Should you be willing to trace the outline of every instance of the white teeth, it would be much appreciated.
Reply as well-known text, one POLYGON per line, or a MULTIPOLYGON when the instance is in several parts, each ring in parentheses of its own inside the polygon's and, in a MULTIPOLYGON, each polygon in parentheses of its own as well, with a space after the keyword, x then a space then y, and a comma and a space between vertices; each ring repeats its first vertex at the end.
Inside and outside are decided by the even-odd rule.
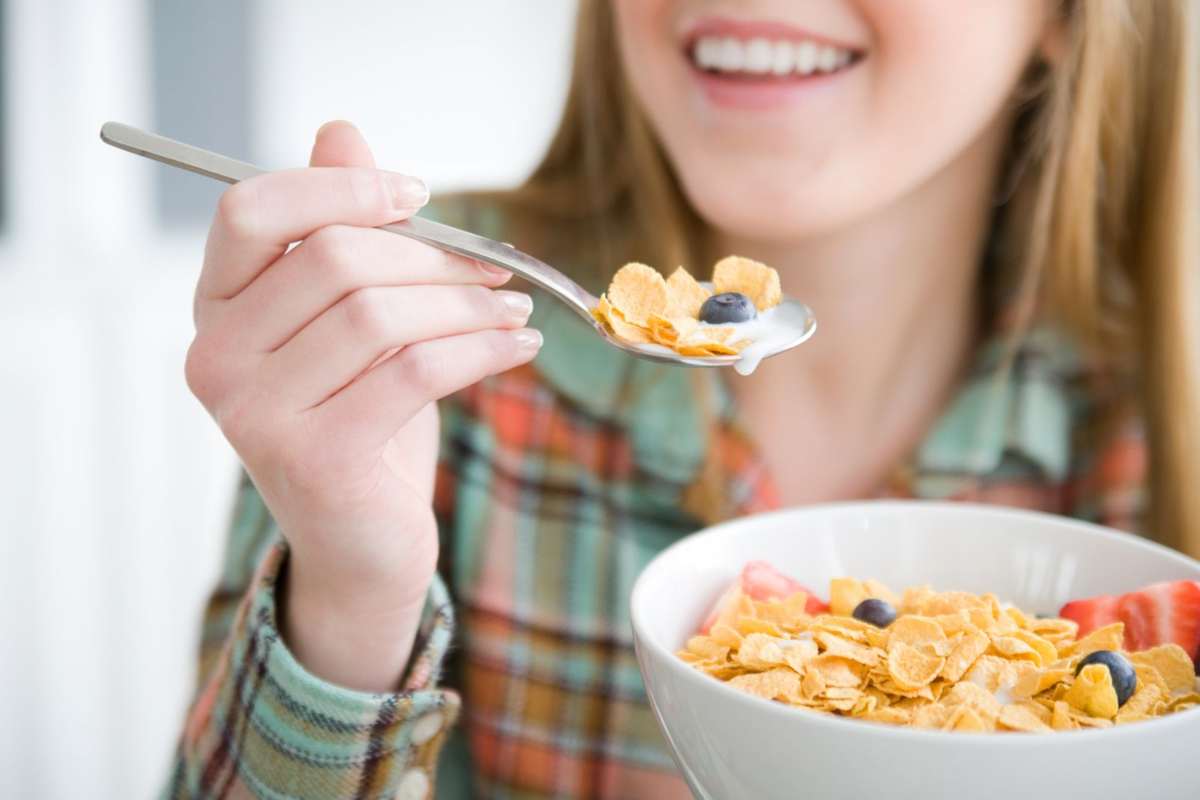
POLYGON ((751 41, 746 48, 744 70, 753 74, 764 74, 772 70, 773 50, 771 43, 764 39, 759 38, 751 41))
POLYGON ((790 73, 794 70, 795 64, 795 46, 790 43, 784 42, 777 42, 772 49, 772 54, 771 71, 776 75, 785 75, 790 73))
POLYGON ((728 38, 721 41, 717 56, 717 68, 725 72, 734 72, 743 70, 745 59, 745 48, 739 40, 728 38))
POLYGON ((814 43, 806 41, 796 46, 796 64, 795 71, 802 75, 808 75, 815 71, 817 65, 818 53, 818 48, 814 43))
POLYGON ((699 38, 692 49, 692 59, 701 69, 732 73, 738 72, 755 75, 773 74, 779 76, 794 74, 805 76, 819 71, 827 73, 841 69, 850 63, 854 57, 851 51, 806 40, 798 42, 769 40, 764 38, 755 38, 747 41, 729 37, 708 37, 699 38))
POLYGON ((818 60, 818 69, 823 72, 831 72, 836 68, 838 57, 838 52, 834 48, 828 47, 824 47, 819 49, 818 60))
POLYGON ((712 69, 716 67, 718 63, 720 46, 720 40, 713 38, 703 38, 698 41, 694 51, 694 58, 698 66, 704 69, 712 69))

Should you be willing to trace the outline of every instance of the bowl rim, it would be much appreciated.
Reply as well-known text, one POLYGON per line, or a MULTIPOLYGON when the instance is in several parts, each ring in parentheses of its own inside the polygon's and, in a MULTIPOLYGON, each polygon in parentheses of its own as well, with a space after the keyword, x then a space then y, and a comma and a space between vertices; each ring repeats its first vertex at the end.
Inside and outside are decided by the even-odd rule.
MULTIPOLYGON (((1046 742, 1045 736, 1003 735, 946 735, 954 732, 911 728, 810 711, 748 694, 692 669, 665 646, 648 635, 641 613, 641 596, 645 594, 655 566, 675 551, 697 546, 698 539, 727 535, 730 528, 744 527, 750 520, 761 522, 776 517, 835 511, 869 510, 875 514, 916 509, 967 515, 983 514, 1009 517, 1015 520, 1036 520, 1074 528, 1089 535, 1116 541, 1161 555, 1200 573, 1200 562, 1169 548, 1136 535, 1089 522, 1047 512, 970 502, 884 499, 880 500, 846 501, 790 507, 746 516, 714 525, 682 538, 657 554, 639 574, 630 596, 630 614, 639 665, 648 696, 650 691, 642 658, 653 656, 667 665, 672 678, 700 688, 723 693, 728 700, 783 720, 792 719, 833 733, 854 731, 879 740, 924 739, 966 747, 1025 747, 1046 742)), ((1176 727, 1200 725, 1200 707, 1187 711, 1143 721, 1139 724, 1054 732, 1068 737, 1056 736, 1051 740, 1062 744, 1086 742, 1099 735, 1111 738, 1135 736, 1150 723, 1151 732, 1169 734, 1168 726, 1176 727)))

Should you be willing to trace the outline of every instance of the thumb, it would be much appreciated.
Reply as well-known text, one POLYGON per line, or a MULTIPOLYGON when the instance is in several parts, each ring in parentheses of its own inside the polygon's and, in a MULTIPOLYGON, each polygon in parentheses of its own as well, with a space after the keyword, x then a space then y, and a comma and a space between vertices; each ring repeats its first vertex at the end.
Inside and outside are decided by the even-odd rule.
POLYGON ((361 133, 352 123, 344 120, 334 120, 323 125, 318 129, 310 158, 310 167, 375 167, 375 161, 368 145, 361 133))

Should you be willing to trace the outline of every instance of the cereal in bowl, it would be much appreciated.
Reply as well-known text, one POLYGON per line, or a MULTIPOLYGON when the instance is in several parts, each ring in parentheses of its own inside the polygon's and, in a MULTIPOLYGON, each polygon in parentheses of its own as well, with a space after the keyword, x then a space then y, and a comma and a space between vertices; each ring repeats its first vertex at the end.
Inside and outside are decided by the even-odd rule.
POLYGON ((1172 640, 1134 652, 1125 649, 1125 622, 1113 620, 1081 636, 1075 619, 1029 615, 991 595, 913 587, 897 595, 879 582, 842 578, 831 580, 828 607, 797 583, 762 562, 751 562, 678 656, 697 669, 747 693, 813 711, 902 726, 939 730, 1042 732, 1109 727, 1171 714, 1200 705, 1200 690, 1191 653, 1172 640))

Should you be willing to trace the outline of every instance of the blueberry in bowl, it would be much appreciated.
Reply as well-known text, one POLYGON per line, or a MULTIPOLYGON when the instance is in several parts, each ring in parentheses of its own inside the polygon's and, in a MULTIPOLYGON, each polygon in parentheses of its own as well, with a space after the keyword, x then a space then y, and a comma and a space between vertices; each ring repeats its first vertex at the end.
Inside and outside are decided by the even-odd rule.
POLYGON ((1118 706, 1123 706, 1136 689, 1137 677, 1135 670, 1128 658, 1122 654, 1109 650, 1099 650, 1091 653, 1081 660, 1075 670, 1076 676, 1085 667, 1092 664, 1101 664, 1108 669, 1117 698, 1118 706))
POLYGON ((897 612, 894 606, 885 600, 877 598, 868 598, 859 603, 853 610, 851 615, 855 618, 879 628, 886 628, 897 618, 897 612))

